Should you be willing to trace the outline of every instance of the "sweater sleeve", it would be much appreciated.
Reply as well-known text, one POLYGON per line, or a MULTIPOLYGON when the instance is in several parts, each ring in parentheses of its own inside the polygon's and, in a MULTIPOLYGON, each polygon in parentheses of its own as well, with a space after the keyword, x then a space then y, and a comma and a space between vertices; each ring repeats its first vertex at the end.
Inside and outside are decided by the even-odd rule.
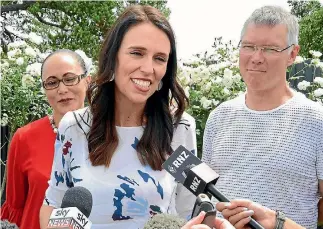
MULTIPOLYGON (((196 129, 195 119, 186 113, 184 113, 183 117, 175 133, 172 146, 174 150, 180 145, 183 145, 187 149, 191 151, 195 155, 197 155, 196 129)), ((174 206, 177 214, 182 218, 186 219, 190 219, 192 211, 196 198, 190 191, 185 188, 182 184, 178 183, 175 192, 173 193, 174 197, 174 206)))
POLYGON ((17 224, 17 226, 20 226, 24 208, 27 196, 28 190, 28 182, 26 174, 24 174, 23 169, 24 155, 23 148, 24 144, 22 138, 22 134, 20 129, 18 129, 11 140, 8 154, 7 167, 7 173, 6 196, 6 200, 1 210, 1 219, 7 219, 9 222, 17 224))
POLYGON ((73 140, 72 142, 73 137, 70 131, 70 127, 69 120, 72 113, 68 112, 63 118, 60 123, 59 128, 56 139, 55 144, 54 158, 49 182, 49 186, 46 191, 44 200, 43 204, 51 206, 55 208, 60 208, 61 204, 66 191, 70 188, 74 186, 73 179, 71 175, 70 164, 70 156, 72 152, 73 140))

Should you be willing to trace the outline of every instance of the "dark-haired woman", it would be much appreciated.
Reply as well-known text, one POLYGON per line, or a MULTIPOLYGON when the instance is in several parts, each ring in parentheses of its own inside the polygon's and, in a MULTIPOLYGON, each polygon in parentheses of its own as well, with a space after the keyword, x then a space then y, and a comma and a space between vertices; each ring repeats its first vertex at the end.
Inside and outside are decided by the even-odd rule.
POLYGON ((39 221, 39 210, 42 205, 46 189, 47 189, 53 161, 54 151, 54 145, 56 136, 57 128, 62 118, 67 112, 79 109, 83 107, 90 78, 87 74, 86 64, 80 55, 73 51, 69 50, 57 50, 48 56, 44 61, 42 66, 41 77, 46 96, 49 103, 53 110, 53 114, 40 119, 18 129, 14 135, 10 144, 8 156, 7 167, 8 175, 6 189, 6 200, 1 210, 1 219, 7 219, 9 222, 14 223, 21 229, 35 229, 40 228, 39 221))
POLYGON ((193 118, 184 112, 187 101, 183 90, 177 82, 176 78, 177 64, 174 34, 169 24, 163 15, 157 10, 149 6, 130 6, 119 18, 105 39, 99 59, 98 75, 88 91, 89 107, 73 112, 67 113, 62 120, 59 130, 59 140, 56 145, 54 164, 51 177, 40 216, 42 228, 46 228, 48 220, 53 208, 59 208, 66 189, 75 186, 82 186, 91 191, 93 199, 93 207, 89 218, 93 224, 92 229, 112 228, 116 229, 131 228, 142 228, 147 220, 153 215, 159 213, 176 213, 185 218, 189 216, 193 207, 195 198, 176 183, 173 177, 162 169, 162 164, 165 160, 179 145, 183 145, 192 152, 196 152, 195 122, 193 118), (170 110, 171 101, 175 101, 177 108, 173 114, 170 110))

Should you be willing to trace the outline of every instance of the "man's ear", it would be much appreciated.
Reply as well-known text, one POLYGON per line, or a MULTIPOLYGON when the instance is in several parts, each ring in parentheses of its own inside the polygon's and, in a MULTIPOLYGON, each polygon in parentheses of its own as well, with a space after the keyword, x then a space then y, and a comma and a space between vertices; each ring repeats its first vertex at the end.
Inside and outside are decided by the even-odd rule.
POLYGON ((300 50, 300 46, 298 45, 293 45, 293 48, 290 54, 289 55, 288 66, 292 65, 294 62, 300 50))

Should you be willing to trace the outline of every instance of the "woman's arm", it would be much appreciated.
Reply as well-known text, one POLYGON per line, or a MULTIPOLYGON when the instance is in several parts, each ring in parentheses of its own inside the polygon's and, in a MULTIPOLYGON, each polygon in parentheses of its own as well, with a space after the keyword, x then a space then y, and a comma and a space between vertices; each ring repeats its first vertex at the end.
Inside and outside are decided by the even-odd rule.
POLYGON ((42 229, 46 229, 47 227, 50 216, 54 208, 54 207, 46 205, 42 205, 41 209, 40 210, 40 216, 39 214, 40 222, 40 228, 42 229))
MULTIPOLYGON (((28 193, 28 180, 26 176, 23 171, 23 162, 26 161, 26 156, 27 154, 23 151, 23 137, 20 129, 18 129, 11 140, 8 154, 7 167, 7 173, 6 196, 6 200, 1 210, 1 219, 6 219, 10 222, 14 223, 20 226, 24 208, 26 200, 28 193)), ((26 150, 25 146, 24 150, 26 150)))

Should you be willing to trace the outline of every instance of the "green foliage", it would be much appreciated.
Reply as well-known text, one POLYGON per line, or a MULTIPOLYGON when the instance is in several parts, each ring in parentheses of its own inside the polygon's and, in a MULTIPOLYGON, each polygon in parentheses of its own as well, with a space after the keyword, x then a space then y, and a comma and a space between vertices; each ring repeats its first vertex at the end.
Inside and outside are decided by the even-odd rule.
POLYGON ((301 0, 288 0, 287 2, 291 8, 291 13, 299 18, 301 18, 305 17, 309 15, 313 12, 320 8, 321 6, 320 2, 317 0, 313 0, 307 1, 309 0, 303 1, 305 0, 299 1, 301 0))
POLYGON ((299 38, 300 38, 299 42, 301 46, 300 54, 302 55, 306 55, 310 50, 314 50, 319 51, 323 54, 323 7, 322 7, 317 10, 313 12, 309 15, 301 19, 300 24, 300 33, 299 38))
POLYGON ((292 0, 288 0, 288 3, 291 8, 291 13, 299 18, 300 31, 299 40, 300 47, 301 45, 300 55, 306 55, 312 50, 323 52, 323 7, 321 3, 317 0, 306 1, 292 0))
POLYGON ((24 2, 20 5, 15 1, 6 2, 1 8, 15 5, 20 7, 18 11, 12 9, 8 12, 2 12, 1 15, 4 19, 4 26, 9 26, 19 32, 17 37, 17 32, 6 31, 4 35, 5 42, 2 43, 2 47, 6 52, 5 44, 25 38, 19 34, 27 34, 34 32, 42 37, 45 41, 39 49, 43 52, 49 50, 53 50, 61 48, 67 48, 73 50, 81 49, 91 57, 97 59, 99 49, 104 36, 115 21, 118 15, 123 11, 125 7, 131 4, 149 4, 159 9, 168 17, 170 12, 166 5, 167 1, 149 1, 145 0, 143 1, 44 1, 24 2))
POLYGON ((12 136, 16 129, 40 118, 49 113, 51 109, 48 104, 45 96, 42 90, 41 84, 40 71, 41 63, 37 63, 43 59, 41 54, 38 50, 34 50, 35 55, 28 54, 32 48, 24 42, 11 43, 15 46, 9 46, 9 52, 7 56, 4 56, 1 52, 1 81, 0 79, 1 87, 1 125, 8 125, 10 128, 10 136, 12 136))

